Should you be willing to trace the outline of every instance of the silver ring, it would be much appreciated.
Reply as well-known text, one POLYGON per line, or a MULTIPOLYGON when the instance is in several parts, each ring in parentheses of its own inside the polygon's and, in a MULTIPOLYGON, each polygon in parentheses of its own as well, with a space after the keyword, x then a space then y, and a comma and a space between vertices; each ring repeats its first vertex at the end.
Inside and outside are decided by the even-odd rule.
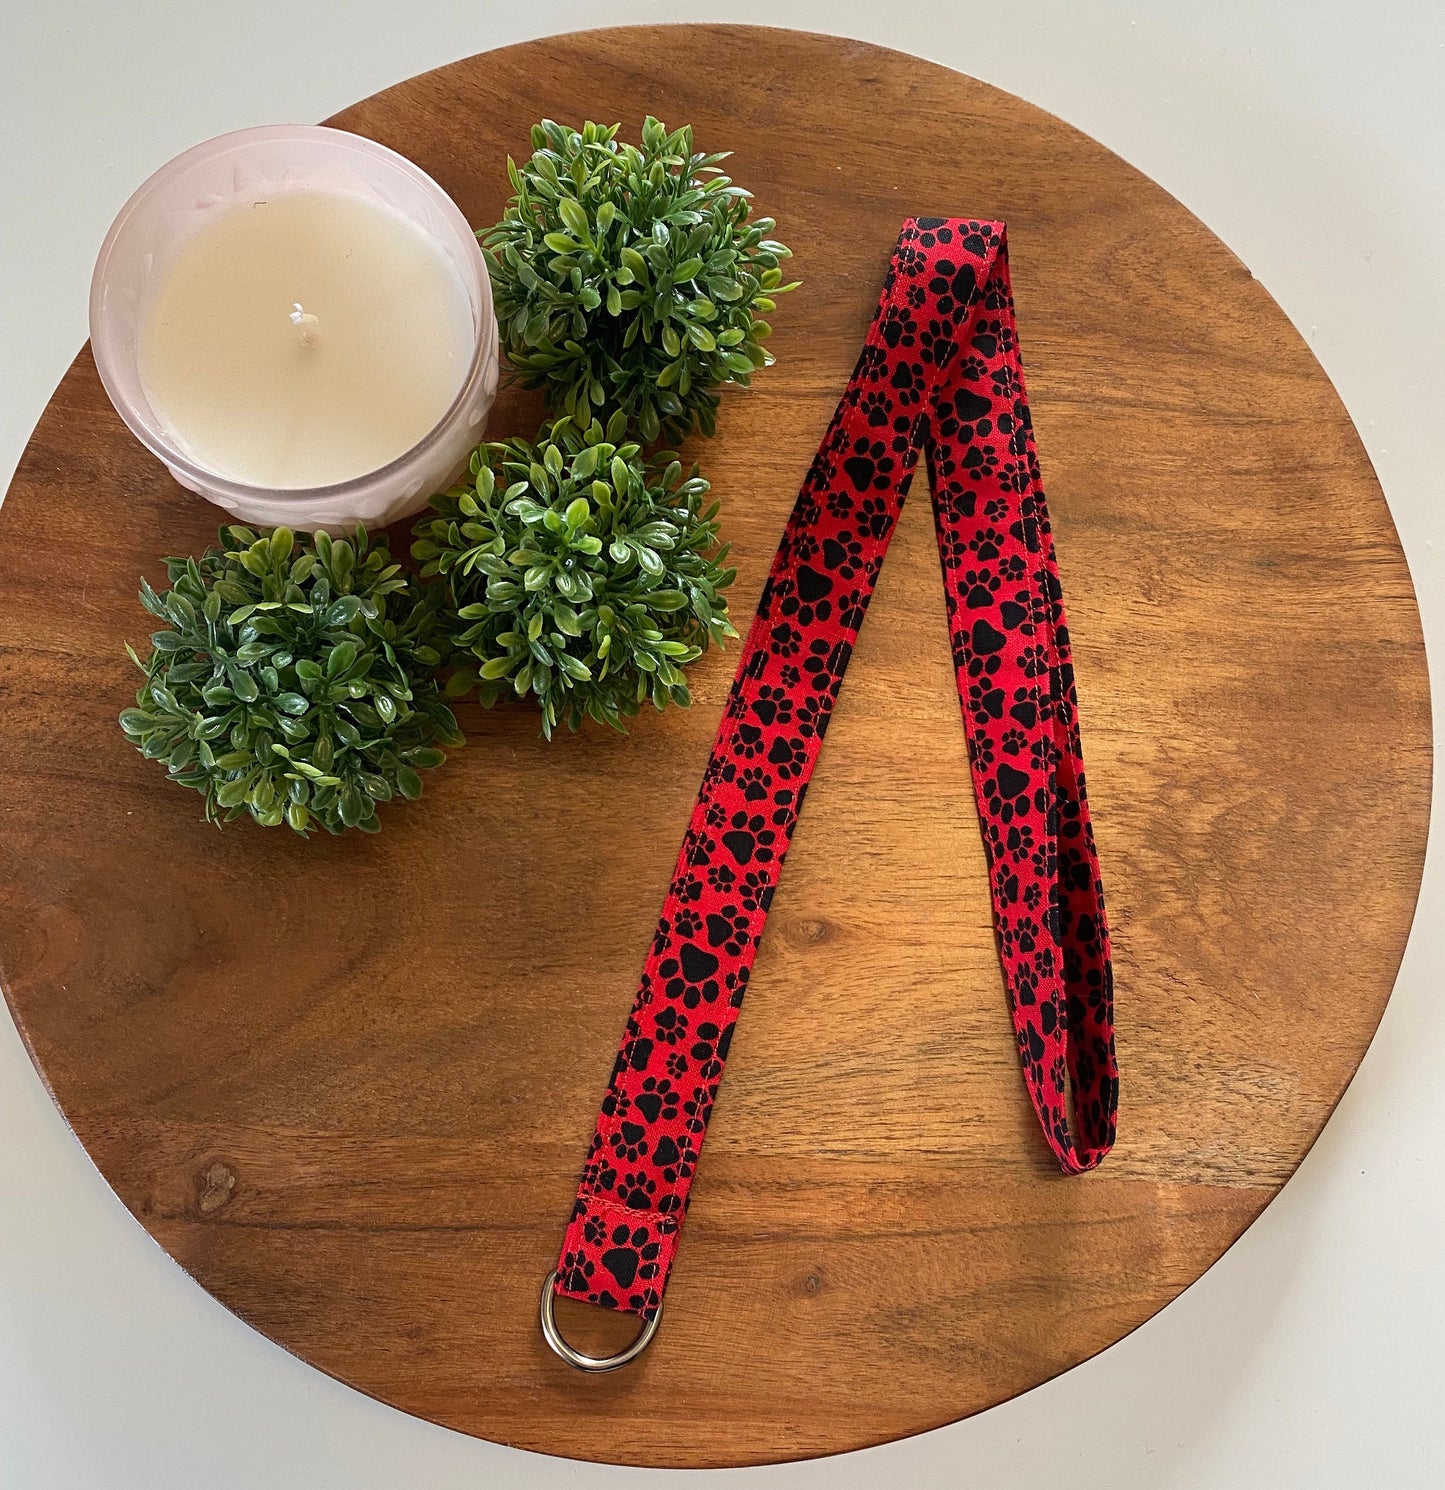
POLYGON ((544 1281, 539 1306, 540 1327, 546 1343, 557 1356, 576 1369, 590 1373, 608 1372, 625 1366, 642 1354, 651 1343, 662 1319, 662 1305, 660 1301, 656 1312, 632 1343, 619 1353, 606 1357, 593 1357, 578 1351, 565 1340, 559 1331, 554 1318, 555 1285, 559 1274, 555 1268, 544 1281))

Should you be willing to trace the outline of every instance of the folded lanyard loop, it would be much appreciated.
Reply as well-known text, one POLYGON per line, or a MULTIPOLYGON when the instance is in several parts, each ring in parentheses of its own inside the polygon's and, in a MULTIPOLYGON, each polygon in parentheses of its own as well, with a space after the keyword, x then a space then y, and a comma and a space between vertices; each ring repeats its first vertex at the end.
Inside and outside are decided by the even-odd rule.
POLYGON ((862 353, 790 516, 747 638, 590 1145, 574 1210, 548 1291, 652 1319, 659 1310, 707 1125, 767 912, 853 647, 922 448, 928 462, 953 657, 988 865, 995 928, 1026 1088, 1051 1151, 1066 1174, 1094 1168, 1113 1144, 1118 1092, 1107 921, 1086 798, 1067 625, 1019 358, 1003 224, 922 217, 905 222, 862 353))

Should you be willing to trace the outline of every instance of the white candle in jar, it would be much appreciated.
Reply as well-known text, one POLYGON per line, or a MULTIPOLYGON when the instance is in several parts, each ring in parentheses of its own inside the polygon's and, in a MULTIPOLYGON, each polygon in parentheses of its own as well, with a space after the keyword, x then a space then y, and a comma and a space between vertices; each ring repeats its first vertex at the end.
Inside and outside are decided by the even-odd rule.
POLYGON ((159 284, 139 329, 140 374, 155 411, 192 458, 217 474, 255 486, 289 489, 332 485, 380 468, 417 444, 448 411, 471 364, 476 339, 467 292, 453 264, 416 225, 376 201, 317 191, 292 191, 231 207, 186 240, 159 284))
POLYGON ((466 218, 440 186, 410 161, 374 141, 325 127, 282 125, 244 130, 198 145, 156 171, 125 204, 102 245, 91 287, 90 321, 96 369, 119 414, 181 484, 224 507, 248 524, 341 530, 360 521, 376 527, 410 516, 465 469, 498 385, 498 333, 483 256, 466 218))

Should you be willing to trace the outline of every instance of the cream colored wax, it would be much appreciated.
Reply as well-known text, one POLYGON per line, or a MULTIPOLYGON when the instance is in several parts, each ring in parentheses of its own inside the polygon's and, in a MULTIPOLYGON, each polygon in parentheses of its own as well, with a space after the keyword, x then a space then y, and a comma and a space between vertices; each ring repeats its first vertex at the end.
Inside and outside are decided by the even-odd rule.
POLYGON ((477 346, 470 305, 462 280, 442 250, 415 225, 369 199, 313 191, 294 191, 225 209, 184 243, 151 300, 139 336, 139 369, 155 412, 189 456, 208 471, 248 485, 284 489, 329 485, 373 471, 415 446, 442 418, 460 390, 477 346))

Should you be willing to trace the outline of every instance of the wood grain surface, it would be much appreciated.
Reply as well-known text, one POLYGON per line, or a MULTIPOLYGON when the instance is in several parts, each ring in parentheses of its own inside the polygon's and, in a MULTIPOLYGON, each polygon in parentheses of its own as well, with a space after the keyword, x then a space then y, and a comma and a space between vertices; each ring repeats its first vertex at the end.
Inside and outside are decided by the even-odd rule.
MULTIPOLYGON (((545 746, 526 711, 467 714, 471 744, 378 836, 306 842, 243 825, 218 833, 114 725, 135 684, 121 644, 150 630, 134 591, 166 553, 201 550, 220 514, 180 491, 123 429, 83 352, 50 401, 0 515, 0 945, 5 991, 42 1075, 85 1148, 143 1227, 202 1285, 255 1327, 323 1370, 409 1412, 505 1443, 582 1458, 675 1466, 771 1461, 871 1445, 963 1417, 1055 1375, 1123 1336, 1198 1277, 1267 1204, 1312 1144, 1372 1037, 1401 958, 1422 866, 1430 763, 1425 658, 1407 567, 1363 447, 1323 372, 1262 286, 1182 205, 1107 151, 1034 107, 937 66, 853 42, 746 28, 678 27, 565 36, 459 62, 362 102, 334 121, 408 153, 486 225, 505 200, 504 162, 537 118, 691 121, 779 223, 805 285, 776 314, 778 365, 724 404, 716 442, 698 445, 737 557, 736 614, 749 617, 786 514, 853 362, 905 213, 1007 219, 1026 364, 1073 629, 1089 777, 1116 936, 1122 1101, 1119 1147, 1097 1175, 1065 1180, 1052 1166, 1029 1111, 1011 1045, 922 480, 884 570, 759 954, 656 1346, 630 1371, 586 1380, 546 1353, 534 1314, 737 652, 698 664, 695 709, 545 746)), ((574 1305, 563 1323, 584 1344, 614 1338, 618 1322, 574 1305)), ((509 394, 491 429, 531 432, 537 405, 509 394)))

